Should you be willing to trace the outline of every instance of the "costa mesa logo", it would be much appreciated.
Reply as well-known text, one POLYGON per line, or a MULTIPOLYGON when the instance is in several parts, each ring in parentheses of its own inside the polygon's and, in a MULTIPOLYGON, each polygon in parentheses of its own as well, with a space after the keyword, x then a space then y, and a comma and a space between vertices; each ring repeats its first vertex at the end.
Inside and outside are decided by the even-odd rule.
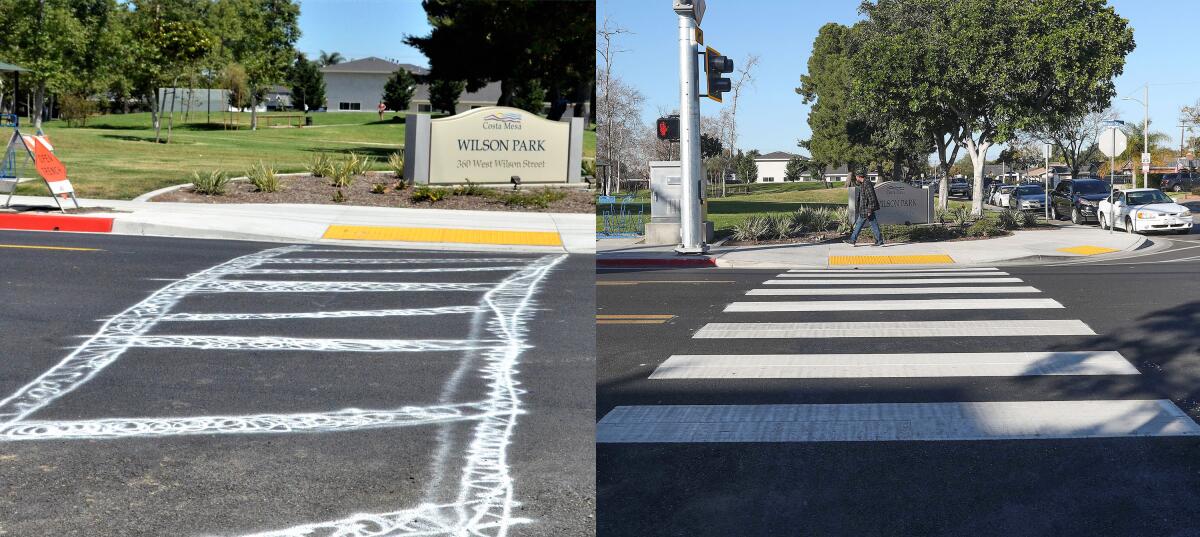
POLYGON ((509 112, 505 113, 495 112, 484 116, 482 128, 489 129, 520 130, 522 119, 520 114, 509 112))

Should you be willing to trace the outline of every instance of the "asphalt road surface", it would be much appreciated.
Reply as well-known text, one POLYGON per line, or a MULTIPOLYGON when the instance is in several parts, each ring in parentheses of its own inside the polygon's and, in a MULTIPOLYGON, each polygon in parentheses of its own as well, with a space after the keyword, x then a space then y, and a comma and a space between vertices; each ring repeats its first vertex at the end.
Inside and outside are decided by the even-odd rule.
POLYGON ((5 232, 0 233, 0 398, 0 493, 0 535, 157 536, 220 535, 323 536, 484 535, 551 536, 592 534, 594 526, 593 257, 582 256, 413 251, 96 235, 5 232))
POLYGON ((597 454, 597 534, 603 536, 817 535, 822 536, 1200 536, 1200 240, 1193 235, 1169 238, 1171 249, 1114 260, 1074 260, 1053 266, 1009 266, 977 271, 845 273, 718 269, 646 271, 602 271, 598 279, 597 454))

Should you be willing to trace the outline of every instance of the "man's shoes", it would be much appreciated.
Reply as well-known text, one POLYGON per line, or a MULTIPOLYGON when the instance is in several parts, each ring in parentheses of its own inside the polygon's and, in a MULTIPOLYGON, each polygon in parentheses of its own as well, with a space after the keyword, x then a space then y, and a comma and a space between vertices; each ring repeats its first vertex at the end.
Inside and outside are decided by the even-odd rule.
POLYGON ((857 247, 857 243, 856 242, 852 242, 848 240, 843 240, 842 242, 853 247, 857 247))
POLYGON ((874 243, 874 246, 883 246, 884 244, 884 242, 880 241, 882 242, 878 242, 874 243))

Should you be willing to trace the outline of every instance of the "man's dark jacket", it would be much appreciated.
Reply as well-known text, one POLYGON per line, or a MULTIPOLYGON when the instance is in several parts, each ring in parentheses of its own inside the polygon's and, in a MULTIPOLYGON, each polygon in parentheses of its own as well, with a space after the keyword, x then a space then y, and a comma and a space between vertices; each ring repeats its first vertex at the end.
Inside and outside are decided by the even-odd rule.
POLYGON ((858 187, 858 194, 856 206, 856 212, 860 215, 866 216, 870 212, 878 211, 880 207, 872 182, 868 180, 864 180, 858 187))

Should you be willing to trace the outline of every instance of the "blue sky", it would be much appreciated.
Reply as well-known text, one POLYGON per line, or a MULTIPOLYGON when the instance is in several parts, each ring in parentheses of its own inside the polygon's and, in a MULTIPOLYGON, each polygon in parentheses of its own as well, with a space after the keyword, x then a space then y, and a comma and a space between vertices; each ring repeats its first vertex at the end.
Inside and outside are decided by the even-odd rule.
MULTIPOLYGON (((702 23, 707 43, 738 62, 749 53, 759 54, 761 60, 754 74, 757 83, 743 93, 738 106, 739 147, 767 152, 778 150, 803 153, 795 142, 810 135, 806 121, 808 109, 794 92, 805 69, 812 42, 821 26, 828 22, 851 24, 859 19, 856 0, 710 0, 702 23)), ((1119 14, 1129 20, 1135 34, 1136 48, 1127 59, 1124 74, 1115 81, 1118 95, 1142 98, 1142 84, 1150 82, 1150 115, 1153 130, 1165 132, 1176 147, 1179 143, 1178 114, 1180 106, 1195 104, 1200 97, 1200 54, 1196 54, 1196 0, 1109 0, 1119 14)), ((608 15, 614 23, 634 33, 621 36, 618 48, 626 50, 614 60, 614 71, 644 94, 647 101, 643 116, 650 126, 659 108, 678 109, 677 21, 666 0, 597 0, 597 28, 608 15)), ((1117 100, 1113 106, 1125 121, 1141 121, 1144 113, 1141 103, 1117 100)), ((701 105, 702 114, 716 116, 721 105, 706 99, 701 105)))
POLYGON ((296 47, 314 59, 321 50, 339 52, 348 59, 377 56, 428 68, 428 61, 419 51, 403 44, 405 35, 427 35, 430 28, 419 0, 301 0, 301 14, 299 23, 302 34, 296 47))

